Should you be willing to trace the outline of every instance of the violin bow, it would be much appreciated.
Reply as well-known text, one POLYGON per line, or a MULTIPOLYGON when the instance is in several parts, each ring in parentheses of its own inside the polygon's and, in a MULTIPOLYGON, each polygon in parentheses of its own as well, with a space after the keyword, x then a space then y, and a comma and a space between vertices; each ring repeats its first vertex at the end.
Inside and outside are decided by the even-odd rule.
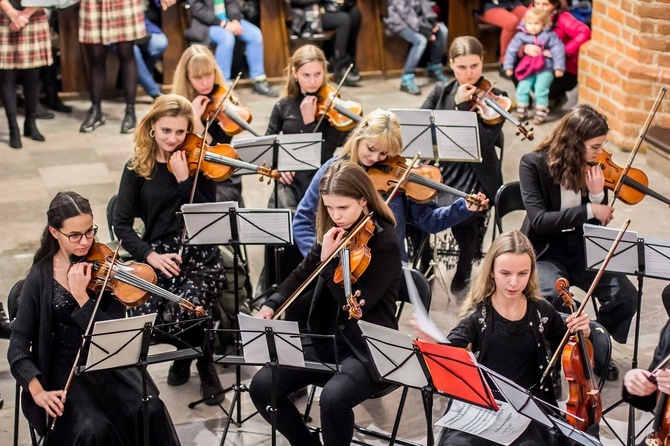
POLYGON ((410 173, 416 162, 419 158, 422 152, 417 152, 409 165, 401 177, 397 182, 391 193, 388 194, 385 204, 388 206, 397 192, 400 187, 408 178, 410 173))
POLYGON ((628 173, 645 137, 666 92, 666 87, 661 87, 637 139, 634 147, 631 152, 617 183, 616 183, 610 205, 613 208, 615 201, 619 195, 621 188, 628 173))
POLYGON ((272 318, 274 320, 278 319, 284 312, 300 295, 307 287, 320 273, 328 264, 333 259, 344 249, 345 249, 354 237, 365 227, 367 223, 373 216, 373 211, 364 216, 362 220, 353 228, 341 242, 340 244, 329 257, 318 266, 309 276, 276 311, 272 318))
MULTIPOLYGON (((604 273, 607 266, 627 229, 631 222, 630 218, 627 218, 609 250, 597 274, 580 306, 573 314, 578 317, 582 314, 586 305, 590 299, 604 273)), ((539 382, 540 384, 540 389, 544 389, 544 381, 545 381, 571 335, 570 331, 567 329, 560 344, 556 349, 539 382)))
POLYGON ((344 74, 334 94, 332 99, 330 99, 326 107, 325 111, 319 120, 315 128, 312 133, 316 133, 324 119, 327 113, 331 108, 335 98, 337 97, 347 77, 355 64, 351 63, 344 74))
MULTIPOLYGON (((111 258, 111 265, 107 272, 90 318, 86 329, 82 338, 82 342, 77 353, 71 370, 63 390, 64 394, 66 395, 73 380, 77 366, 79 362, 82 352, 86 345, 87 339, 93 327, 95 317, 105 290, 112 274, 114 264, 118 258, 118 254, 122 245, 122 241, 120 239, 118 245, 111 258)), ((48 430, 53 431, 57 418, 54 417, 48 430)))

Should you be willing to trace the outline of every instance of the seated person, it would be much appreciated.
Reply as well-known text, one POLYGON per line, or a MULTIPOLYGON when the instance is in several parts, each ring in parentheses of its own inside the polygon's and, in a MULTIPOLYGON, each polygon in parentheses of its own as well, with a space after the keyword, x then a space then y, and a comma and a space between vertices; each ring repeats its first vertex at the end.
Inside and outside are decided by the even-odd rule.
POLYGON ((145 37, 137 41, 133 49, 138 69, 138 79, 139 83, 148 95, 155 99, 162 94, 160 87, 156 82, 153 76, 153 72, 156 62, 161 59, 168 46, 168 39, 161 29, 161 11, 160 0, 149 0, 146 6, 145 15, 144 19, 147 32, 145 37))
MULTIPOLYGON (((526 8, 520 0, 483 0, 480 12, 480 21, 501 28, 500 41, 500 62, 503 62, 509 44, 516 33, 518 24, 525 14, 526 8)), ((504 75, 502 68, 500 73, 504 75)))
POLYGON ((275 97, 279 94, 268 84, 264 69, 264 58, 263 39, 260 28, 245 20, 237 0, 187 0, 191 6, 192 22, 189 28, 185 30, 185 39, 192 43, 200 43, 205 45, 216 44, 215 57, 227 83, 230 81, 235 41, 237 37, 246 43, 246 59, 249 70, 249 77, 253 80, 252 88, 254 92, 266 96, 275 97))
POLYGON ((430 56, 427 71, 428 78, 445 83, 449 80, 442 72, 442 60, 446 46, 448 29, 445 24, 437 20, 437 15, 433 10, 428 0, 388 0, 387 17, 383 20, 391 33, 396 34, 411 44, 403 71, 400 90, 415 95, 421 94, 421 90, 415 81, 415 71, 428 43, 431 42, 430 56))

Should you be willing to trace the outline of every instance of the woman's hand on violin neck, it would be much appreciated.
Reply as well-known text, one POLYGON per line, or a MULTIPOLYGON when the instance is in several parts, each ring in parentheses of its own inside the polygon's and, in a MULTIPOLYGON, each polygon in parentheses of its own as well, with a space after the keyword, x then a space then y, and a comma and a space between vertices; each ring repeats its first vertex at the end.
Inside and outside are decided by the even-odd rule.
POLYGON ((76 300, 80 307, 82 307, 88 302, 89 298, 86 289, 91 280, 92 270, 92 264, 85 262, 79 262, 81 263, 76 263, 71 266, 68 272, 68 283, 70 290, 70 292, 76 300))
POLYGON ((607 226, 613 219, 614 208, 607 205, 601 204, 590 203, 591 208, 594 216, 596 218, 600 221, 603 226, 607 226))
POLYGON ((316 120, 316 115, 318 98, 314 95, 306 95, 300 104, 300 108, 304 124, 306 125, 311 123, 316 120))
POLYGON ((475 195, 475 198, 481 203, 481 207, 476 204, 478 203, 469 202, 471 201, 466 201, 467 205, 467 209, 471 212, 479 212, 477 211, 488 209, 489 205, 489 200, 486 195, 480 192, 475 195))
POLYGON ((180 268, 179 266, 182 262, 182 258, 176 253, 159 254, 154 251, 147 256, 147 262, 155 269, 163 273, 166 277, 170 278, 174 276, 178 276, 180 272, 180 268))
POLYGON ((587 313, 582 313, 579 317, 575 317, 576 313, 572 313, 566 320, 567 327, 570 333, 575 333, 580 330, 586 337, 590 337, 590 319, 587 313))
POLYGON ((263 305, 259 311, 260 312, 256 313, 254 317, 264 319, 272 319, 275 313, 275 311, 271 308, 269 306, 263 305))
POLYGON ((474 85, 468 84, 461 84, 458 88, 455 95, 454 100, 457 105, 471 100, 473 95, 477 89, 474 85))
POLYGON ((322 243, 321 256, 320 258, 322 262, 326 261, 333 253, 340 244, 346 233, 345 229, 338 227, 333 227, 325 233, 323 239, 322 243))
MULTIPOLYGON (((649 380, 651 374, 649 371, 641 369, 632 369, 627 372, 624 377, 624 385, 626 389, 631 395, 640 396, 646 396, 651 394, 661 387, 658 387, 649 380)), ((665 389, 666 394, 670 392, 670 389, 665 389)))
POLYGON ((168 161, 171 170, 174 176, 179 183, 186 181, 189 177, 189 170, 185 152, 182 150, 176 150, 169 156, 168 161))
POLYGON ((586 186, 589 194, 593 195, 597 195, 603 192, 604 190, 605 179, 603 171, 597 164, 596 166, 591 166, 587 169, 586 174, 586 186))
POLYGON ((280 177, 279 181, 281 184, 288 185, 292 184, 294 178, 296 174, 295 172, 280 172, 280 177))

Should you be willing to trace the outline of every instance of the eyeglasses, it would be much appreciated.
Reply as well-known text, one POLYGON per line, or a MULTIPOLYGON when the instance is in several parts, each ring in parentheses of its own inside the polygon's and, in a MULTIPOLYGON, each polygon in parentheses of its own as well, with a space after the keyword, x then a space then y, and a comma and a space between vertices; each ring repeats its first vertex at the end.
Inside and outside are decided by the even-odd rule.
POLYGON ((596 153, 600 151, 607 145, 608 141, 609 140, 605 140, 604 142, 600 144, 596 144, 592 146, 585 144, 586 147, 596 153))
POLYGON ((71 243, 79 243, 84 235, 88 240, 93 239, 96 235, 98 231, 98 226, 94 226, 88 230, 84 234, 78 233, 66 234, 61 231, 57 229, 56 230, 60 233, 66 236, 71 243))

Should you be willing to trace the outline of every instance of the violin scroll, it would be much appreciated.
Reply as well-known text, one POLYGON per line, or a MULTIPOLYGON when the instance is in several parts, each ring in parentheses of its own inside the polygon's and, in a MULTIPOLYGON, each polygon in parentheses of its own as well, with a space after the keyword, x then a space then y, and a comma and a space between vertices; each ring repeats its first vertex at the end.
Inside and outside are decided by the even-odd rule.
POLYGON ((358 300, 361 294, 360 290, 358 290, 352 295, 347 295, 346 300, 347 304, 342 307, 343 311, 347 311, 349 315, 349 319, 354 319, 359 320, 363 315, 362 308, 365 304, 365 300, 363 299, 358 300))

